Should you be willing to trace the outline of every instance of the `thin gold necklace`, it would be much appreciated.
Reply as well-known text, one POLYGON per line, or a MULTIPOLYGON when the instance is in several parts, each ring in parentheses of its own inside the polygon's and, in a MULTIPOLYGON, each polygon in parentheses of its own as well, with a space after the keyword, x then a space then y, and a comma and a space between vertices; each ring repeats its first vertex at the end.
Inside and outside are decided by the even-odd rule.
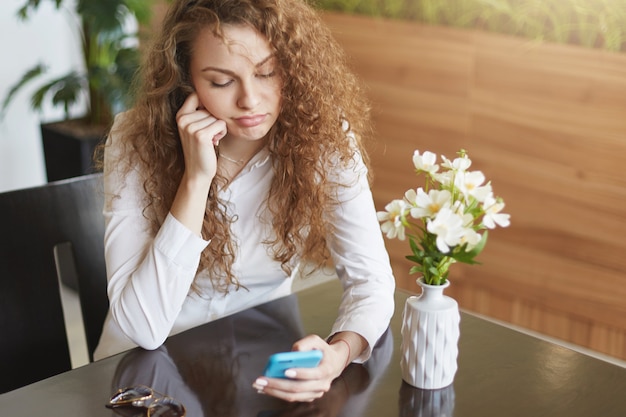
POLYGON ((225 159, 226 160, 236 164, 239 165, 243 164, 244 160, 242 159, 237 160, 230 158, 229 157, 225 155, 220 153, 219 156, 220 157, 225 159))

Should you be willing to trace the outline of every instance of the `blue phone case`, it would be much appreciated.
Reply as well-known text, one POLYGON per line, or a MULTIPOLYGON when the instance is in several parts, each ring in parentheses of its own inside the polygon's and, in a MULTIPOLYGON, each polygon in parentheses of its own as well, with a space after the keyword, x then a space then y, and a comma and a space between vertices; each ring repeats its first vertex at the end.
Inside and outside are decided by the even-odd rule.
POLYGON ((316 367, 322 359, 323 353, 319 350, 311 350, 309 351, 297 351, 277 353, 270 356, 267 363, 264 373, 265 376, 275 378, 286 378, 284 373, 287 369, 296 368, 305 368, 316 367))

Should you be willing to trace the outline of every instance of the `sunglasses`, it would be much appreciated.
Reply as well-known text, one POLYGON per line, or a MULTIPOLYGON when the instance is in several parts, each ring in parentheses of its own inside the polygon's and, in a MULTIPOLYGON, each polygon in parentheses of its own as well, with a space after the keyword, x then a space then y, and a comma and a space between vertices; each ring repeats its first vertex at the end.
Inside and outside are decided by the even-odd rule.
POLYGON ((106 407, 114 409, 119 414, 128 417, 141 417, 145 415, 147 417, 184 417, 187 413, 182 403, 172 398, 157 392, 151 388, 146 386, 134 386, 118 390, 111 398, 106 407))

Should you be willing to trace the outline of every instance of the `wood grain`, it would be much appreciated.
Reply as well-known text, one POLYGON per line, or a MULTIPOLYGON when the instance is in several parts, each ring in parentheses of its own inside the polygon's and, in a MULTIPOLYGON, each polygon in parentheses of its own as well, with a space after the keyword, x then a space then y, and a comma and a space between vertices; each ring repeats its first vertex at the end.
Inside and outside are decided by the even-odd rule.
MULTIPOLYGON (((451 293, 463 307, 626 360, 626 177, 624 171, 626 152, 626 55, 565 45, 544 44, 523 39, 485 33, 325 12, 324 17, 340 44, 345 48, 352 67, 366 84, 372 104, 377 139, 370 149, 374 170, 373 192, 378 209, 420 183, 412 174, 411 156, 415 148, 453 157, 458 149, 465 147, 474 163, 491 180, 496 194, 504 198, 513 223, 509 228, 493 231, 479 266, 453 265, 451 293)), ((398 285, 416 291, 415 277, 408 275, 407 242, 387 241, 398 285)))

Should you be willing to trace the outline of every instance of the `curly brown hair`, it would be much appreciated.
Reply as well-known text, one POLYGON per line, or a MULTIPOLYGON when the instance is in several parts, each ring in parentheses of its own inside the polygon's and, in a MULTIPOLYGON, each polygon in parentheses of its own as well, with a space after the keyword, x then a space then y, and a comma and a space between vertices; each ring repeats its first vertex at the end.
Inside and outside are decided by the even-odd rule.
MULTIPOLYGON (((137 80, 136 104, 122 120, 118 131, 128 150, 123 153, 127 163, 125 170, 137 165, 144 174, 145 207, 143 215, 151 220, 155 233, 169 211, 184 171, 185 164, 175 116, 185 99, 193 90, 189 69, 193 43, 201 30, 210 26, 217 37, 222 36, 222 25, 249 25, 267 38, 275 54, 282 80, 282 104, 278 120, 268 133, 268 146, 275 174, 266 203, 273 219, 274 238, 266 242, 276 260, 287 274, 292 273, 290 261, 297 253, 320 268, 329 258, 325 239, 332 234, 332 207, 337 201, 336 188, 345 185, 336 183, 331 160, 348 164, 357 151, 368 162, 361 140, 372 132, 369 123, 369 105, 356 77, 350 70, 344 53, 314 8, 302 0, 176 0, 170 7, 164 19, 160 34, 153 40, 137 80), (356 138, 348 138, 341 121, 349 121, 351 131, 360 133, 356 138)), ((226 293, 231 286, 240 287, 232 269, 236 249, 230 235, 231 214, 227 210, 227 206, 216 197, 218 189, 226 183, 219 175, 213 182, 208 198, 202 233, 211 242, 202 254, 199 269, 208 269, 215 288, 226 293)))

